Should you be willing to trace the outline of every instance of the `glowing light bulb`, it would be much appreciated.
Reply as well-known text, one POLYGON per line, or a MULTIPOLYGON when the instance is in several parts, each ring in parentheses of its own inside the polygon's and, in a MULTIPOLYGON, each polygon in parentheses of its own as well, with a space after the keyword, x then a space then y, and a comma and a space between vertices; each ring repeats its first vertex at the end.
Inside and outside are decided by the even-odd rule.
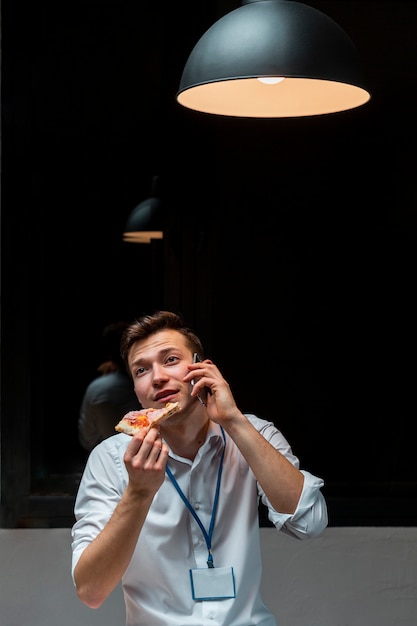
POLYGON ((284 80, 286 78, 284 77, 259 77, 258 80, 263 83, 266 84, 276 84, 284 80))

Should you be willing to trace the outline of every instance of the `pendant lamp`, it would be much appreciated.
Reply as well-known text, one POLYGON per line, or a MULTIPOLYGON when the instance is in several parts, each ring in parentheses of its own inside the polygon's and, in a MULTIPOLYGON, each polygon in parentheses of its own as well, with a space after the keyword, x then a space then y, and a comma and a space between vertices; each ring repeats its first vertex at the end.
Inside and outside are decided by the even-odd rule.
POLYGON ((292 0, 243 0, 242 5, 219 20, 201 37, 190 54, 183 71, 177 96, 178 103, 193 110, 218 115, 255 118, 269 118, 311 116, 338 112, 358 107, 369 101, 370 95, 363 75, 359 56, 351 40, 342 28, 330 18, 314 8, 292 0))
POLYGON ((152 239, 163 239, 163 225, 161 205, 161 200, 159 196, 159 176, 153 176, 152 183, 151 193, 149 197, 138 204, 132 211, 127 220, 123 234, 123 241, 134 243, 151 243, 152 239))

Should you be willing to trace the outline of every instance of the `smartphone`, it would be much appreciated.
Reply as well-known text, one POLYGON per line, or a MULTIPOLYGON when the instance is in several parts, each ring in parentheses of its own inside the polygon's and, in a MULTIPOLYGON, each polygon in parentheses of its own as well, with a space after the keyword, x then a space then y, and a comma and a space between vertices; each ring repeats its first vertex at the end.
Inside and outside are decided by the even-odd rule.
MULTIPOLYGON (((211 389, 208 387, 204 387, 204 396, 199 394, 197 396, 198 400, 205 406, 206 406, 206 400, 207 394, 211 394, 211 389)), ((194 353, 193 358, 193 363, 201 362, 201 358, 199 357, 198 353, 194 353)), ((194 379, 191 380, 191 385, 194 386, 194 379)))

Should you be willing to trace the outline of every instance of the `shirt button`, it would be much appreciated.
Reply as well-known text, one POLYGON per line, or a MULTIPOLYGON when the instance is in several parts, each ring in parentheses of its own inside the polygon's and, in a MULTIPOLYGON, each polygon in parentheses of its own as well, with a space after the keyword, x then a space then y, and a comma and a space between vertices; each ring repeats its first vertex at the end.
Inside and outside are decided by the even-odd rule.
POLYGON ((213 620, 215 616, 214 617, 214 613, 210 613, 208 616, 210 620, 213 620))
POLYGON ((197 501, 194 505, 194 509, 197 510, 199 509, 199 504, 197 501))

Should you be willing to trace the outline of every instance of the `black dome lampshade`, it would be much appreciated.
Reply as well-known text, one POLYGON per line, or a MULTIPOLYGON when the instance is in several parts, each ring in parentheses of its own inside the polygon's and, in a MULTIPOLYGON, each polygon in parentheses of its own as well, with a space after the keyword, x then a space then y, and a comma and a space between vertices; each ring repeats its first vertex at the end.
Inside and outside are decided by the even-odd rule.
POLYGON ((243 0, 242 5, 219 20, 202 36, 191 52, 183 71, 177 96, 178 103, 188 108, 202 112, 227 116, 263 118, 311 116, 338 112, 364 105, 371 97, 364 78, 358 53, 351 40, 342 28, 330 18, 315 8, 290 0, 243 0))
POLYGON ((154 176, 152 180, 152 187, 150 196, 138 204, 132 211, 127 220, 123 234, 123 241, 134 243, 150 243, 152 239, 163 239, 163 217, 159 192, 159 176, 154 176))

